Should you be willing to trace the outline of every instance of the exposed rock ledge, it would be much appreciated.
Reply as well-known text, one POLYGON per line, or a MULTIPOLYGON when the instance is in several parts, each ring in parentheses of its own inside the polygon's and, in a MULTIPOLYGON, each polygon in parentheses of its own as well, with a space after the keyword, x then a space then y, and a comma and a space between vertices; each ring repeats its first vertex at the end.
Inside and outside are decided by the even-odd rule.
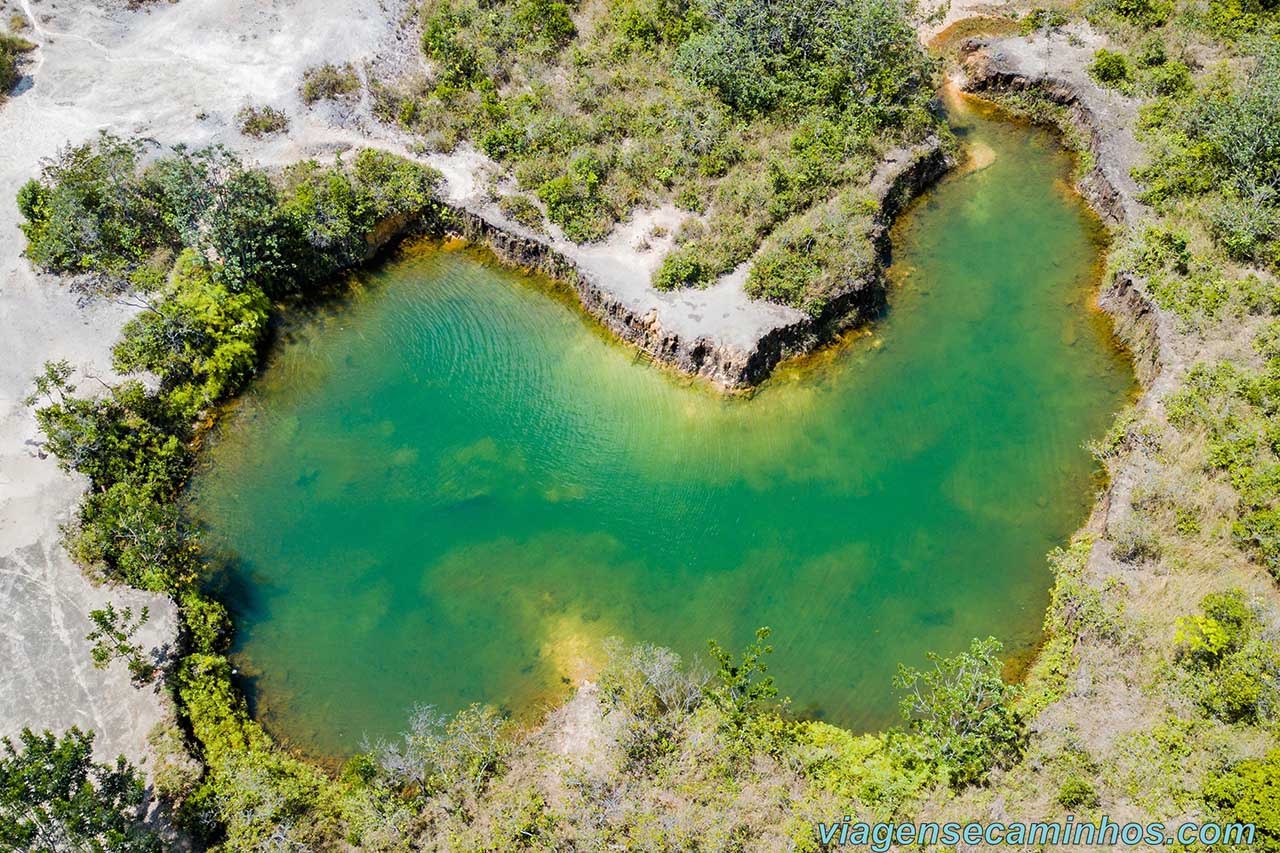
MULTIPOLYGON (((883 300, 882 262, 872 276, 848 283, 818 318, 786 306, 748 299, 744 289, 746 265, 705 288, 661 292, 648 283, 670 241, 662 238, 649 252, 636 252, 635 245, 659 225, 670 230, 681 215, 671 207, 644 212, 623 225, 604 243, 584 246, 535 233, 503 216, 495 207, 466 194, 447 171, 456 233, 491 249, 503 262, 552 275, 575 288, 585 309, 619 337, 654 357, 686 373, 704 377, 726 390, 746 389, 763 381, 783 358, 810 351, 847 323, 861 320, 883 300)), ((881 262, 887 258, 887 228, 903 205, 948 170, 952 162, 938 138, 932 137, 919 145, 891 150, 882 160, 867 191, 880 209, 871 237, 881 262)))

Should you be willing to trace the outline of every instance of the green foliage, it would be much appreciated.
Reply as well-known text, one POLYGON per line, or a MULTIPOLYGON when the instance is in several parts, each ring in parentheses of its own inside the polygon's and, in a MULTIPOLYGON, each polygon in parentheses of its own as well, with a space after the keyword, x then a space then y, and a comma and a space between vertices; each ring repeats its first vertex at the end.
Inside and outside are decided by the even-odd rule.
POLYGON ((332 836, 343 823, 342 791, 316 769, 278 749, 258 724, 250 718, 243 698, 231 683, 231 664, 221 656, 197 653, 187 656, 175 671, 175 688, 193 735, 201 747, 208 771, 202 785, 183 803, 180 816, 188 829, 214 841, 223 833, 228 849, 265 849, 268 844, 314 845, 332 836))
POLYGON ((1160 26, 1168 21, 1174 10, 1174 4, 1169 0, 1094 0, 1087 12, 1091 20, 1106 22, 1107 18, 1117 19, 1135 27, 1146 29, 1160 26))
POLYGON ((242 134, 256 138, 286 132, 289 126, 289 120, 283 112, 271 106, 262 106, 246 105, 237 112, 236 117, 237 126, 242 134))
POLYGON ((660 290, 671 290, 684 287, 705 285, 711 282, 711 273, 699 259, 703 249, 696 243, 690 243, 676 249, 667 255, 653 279, 653 286, 660 290))
POLYGON ((882 734, 857 734, 825 723, 805 721, 795 725, 795 755, 802 764, 805 774, 819 791, 836 796, 842 801, 855 800, 871 808, 878 817, 886 818, 903 813, 905 804, 929 788, 934 781, 934 770, 928 762, 916 760, 912 757, 920 751, 910 736, 897 732, 882 734))
POLYGON ((105 608, 91 611, 88 616, 95 627, 84 639, 92 644, 91 655, 96 668, 105 670, 115 659, 125 659, 135 684, 146 684, 154 677, 155 667, 146 656, 141 645, 131 641, 135 634, 149 619, 149 609, 145 607, 135 616, 131 608, 127 607, 122 611, 116 611, 112 603, 108 603, 105 608))
POLYGON ((255 371, 259 349, 269 318, 270 305, 263 292, 247 285, 241 292, 233 292, 213 278, 211 269, 189 249, 177 258, 168 286, 143 311, 125 326, 122 337, 113 350, 115 370, 125 373, 147 371, 162 377, 162 388, 176 408, 193 414, 235 392, 255 371))
POLYGON ((767 3, 756 0, 705 0, 701 12, 710 25, 690 39, 680 48, 677 69, 709 88, 737 112, 748 115, 770 111, 776 104, 812 104, 839 111, 851 107, 883 113, 886 120, 895 108, 917 97, 924 81, 918 45, 904 6, 894 0, 840 1, 820 7, 794 2, 767 3))
POLYGON ((1014 707, 1020 691, 1017 686, 1005 683, 1001 675, 1002 665, 998 655, 1003 646, 994 638, 973 641, 968 652, 944 659, 931 653, 932 670, 922 671, 901 665, 893 684, 906 693, 900 706, 909 729, 918 735, 922 759, 934 763, 955 787, 982 782, 993 767, 1011 762, 1021 754, 1025 736, 1020 713, 1014 707))
POLYGON ((1128 61, 1123 54, 1115 52, 1102 48, 1095 52, 1093 61, 1087 69, 1090 75, 1102 85, 1114 88, 1122 88, 1132 82, 1133 73, 1128 61))
POLYGON ((1058 803, 1069 810, 1098 808, 1100 802, 1100 798, 1096 789, 1090 781, 1078 775, 1073 775, 1066 778, 1060 787, 1057 799, 1058 803))
POLYGON ((1202 614, 1179 619, 1176 640, 1178 658, 1192 675, 1191 687, 1199 703, 1206 712, 1227 722, 1252 722, 1269 712, 1274 703, 1277 680, 1280 676, 1280 653, 1269 639, 1263 635, 1261 621, 1238 589, 1209 594, 1201 602, 1202 614))
POLYGON ((1264 33, 1280 19, 1280 5, 1272 0, 1210 0, 1207 13, 1200 22, 1204 29, 1220 38, 1230 41, 1243 39, 1260 32, 1264 33))
POLYGON ((346 100, 358 93, 361 85, 359 76, 354 66, 350 62, 339 67, 329 62, 309 68, 304 71, 300 94, 305 104, 311 105, 322 100, 346 100))
POLYGON ((1019 20, 1019 30, 1024 36, 1043 30, 1053 30, 1065 26, 1068 22, 1068 18, 1061 10, 1053 9, 1048 9, 1037 7, 1029 11, 1019 20))
POLYGON ((550 179, 541 184, 536 191, 538 197, 546 206, 548 219, 562 228, 569 239, 579 243, 604 239, 613 220, 607 212, 605 203, 600 194, 605 166, 595 155, 585 153, 570 164, 569 172, 550 179))
POLYGON ((1267 361, 1260 372, 1245 371, 1228 361, 1194 365, 1182 387, 1165 401, 1170 420, 1181 430, 1202 429, 1207 436, 1207 465, 1225 472, 1239 497, 1238 516, 1232 526, 1233 539, 1274 575, 1280 576, 1280 456, 1276 455, 1280 442, 1275 420, 1280 411, 1280 357, 1275 353, 1276 326, 1274 322, 1255 339, 1255 346, 1267 361))
POLYGON ((44 162, 40 176, 21 187, 17 200, 19 210, 26 221, 21 226, 29 242, 25 254, 36 265, 52 272, 89 275, 105 281, 125 278, 143 264, 152 252, 173 242, 175 237, 161 213, 161 196, 158 186, 139 175, 139 163, 144 147, 141 142, 121 140, 103 132, 95 142, 62 149, 54 159, 44 162))
POLYGON ((499 205, 504 215, 521 224, 536 231, 542 231, 544 220, 542 211, 530 197, 520 194, 515 195, 505 196, 500 200, 499 205))
POLYGON ((182 442, 186 426, 164 399, 148 393, 140 383, 128 382, 107 389, 102 398, 73 397, 76 388, 69 382, 71 370, 67 361, 46 363, 44 372, 35 380, 36 391, 24 401, 29 405, 43 404, 36 411, 37 422, 46 438, 46 447, 57 456, 61 467, 87 476, 97 493, 128 479, 142 487, 162 487, 181 479, 191 458, 182 442))
POLYGON ((18 65, 21 55, 35 49, 36 45, 20 37, 0 32, 0 104, 4 100, 6 95, 16 86, 21 76, 18 71, 18 65))
POLYGON ((225 650, 230 641, 233 627, 228 610, 219 602, 205 596, 195 590, 190 590, 183 593, 179 601, 179 609, 184 627, 190 639, 191 648, 198 653, 219 654, 225 650))
POLYGON ((1273 750, 1262 759, 1246 760, 1206 779, 1203 790, 1204 801, 1223 822, 1237 822, 1255 825, 1255 835, 1251 849, 1264 853, 1277 853, 1280 849, 1280 750, 1273 750))
POLYGON ((296 164, 285 171, 278 215, 286 223, 298 282, 318 282, 365 260, 376 245, 380 230, 388 224, 401 224, 416 216, 428 217, 434 213, 435 191, 440 179, 439 172, 385 152, 366 149, 360 151, 349 169, 340 162, 326 168, 312 160, 296 164))
POLYGON ((47 364, 45 372, 36 380, 37 391, 26 401, 30 405, 46 403, 35 412, 47 446, 59 459, 61 467, 87 475, 93 487, 78 510, 76 524, 69 528, 67 545, 73 556, 105 576, 151 590, 172 590, 194 579, 196 568, 194 540, 173 501, 192 461, 184 440, 188 425, 163 396, 148 393, 140 383, 130 381, 108 389, 103 397, 92 399, 73 397, 74 387, 69 384, 70 368, 63 362, 47 364))
POLYGON ((856 192, 846 192, 785 223, 766 241, 748 275, 745 288, 750 296, 797 307, 814 316, 820 315, 833 297, 867 285, 874 274, 875 260, 869 235, 873 226, 874 204, 869 204, 856 192), (864 238, 850 240, 851 235, 864 238))
POLYGON ((93 734, 73 728, 57 739, 50 731, 38 736, 24 728, 19 737, 20 751, 8 737, 2 740, 4 751, 0 759, 0 848, 38 853, 61 853, 70 849, 94 853, 158 853, 162 849, 160 839, 145 827, 145 784, 121 756, 113 766, 95 763, 92 757, 93 734))
POLYGON ((713 640, 708 641, 710 653, 716 665, 715 682, 706 695, 724 715, 724 727, 732 733, 739 734, 751 715, 757 712, 768 702, 776 697, 778 692, 772 676, 768 676, 765 658, 773 652, 773 646, 765 644, 772 630, 767 626, 756 629, 754 641, 743 651, 740 661, 735 662, 733 655, 713 640))
POLYGON ((1154 91, 1178 99, 1164 98, 1144 113, 1144 123, 1156 144, 1152 165, 1135 173, 1147 186, 1145 199, 1153 203, 1168 202, 1183 196, 1202 199, 1198 207, 1217 242, 1234 260, 1275 265, 1280 262, 1276 239, 1280 234, 1280 115, 1280 47, 1274 38, 1257 41, 1253 58, 1241 65, 1249 70, 1239 81, 1219 76, 1190 96, 1187 76, 1178 63, 1169 63, 1150 72, 1144 84, 1154 91))

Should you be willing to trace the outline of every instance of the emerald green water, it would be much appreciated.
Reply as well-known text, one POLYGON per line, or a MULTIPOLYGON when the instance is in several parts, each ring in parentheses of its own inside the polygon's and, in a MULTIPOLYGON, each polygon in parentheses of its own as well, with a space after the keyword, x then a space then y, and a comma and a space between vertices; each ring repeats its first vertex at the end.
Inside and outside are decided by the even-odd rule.
POLYGON ((1051 579, 1043 555, 1083 522, 1094 486, 1084 440, 1102 433, 1133 381, 1092 303, 1099 259, 1096 224, 1068 187, 1070 162, 1045 132, 968 111, 955 117, 964 139, 991 165, 949 178, 907 213, 897 230, 889 312, 867 333, 784 371, 751 398, 725 398, 646 363, 602 334, 544 283, 498 268, 473 252, 421 246, 371 275, 345 304, 300 324, 221 431, 193 488, 193 505, 213 549, 235 558, 221 589, 240 627, 235 651, 260 717, 295 744, 326 754, 350 753, 363 738, 396 732, 412 704, 425 701, 452 710, 475 700, 533 714, 593 672, 605 636, 669 645, 689 657, 702 656, 708 637, 741 646, 759 624, 774 627, 773 672, 795 707, 856 728, 882 726, 896 715, 890 679, 899 661, 920 665, 928 652, 954 653, 975 636, 997 635, 1014 655, 1034 647, 1051 579))

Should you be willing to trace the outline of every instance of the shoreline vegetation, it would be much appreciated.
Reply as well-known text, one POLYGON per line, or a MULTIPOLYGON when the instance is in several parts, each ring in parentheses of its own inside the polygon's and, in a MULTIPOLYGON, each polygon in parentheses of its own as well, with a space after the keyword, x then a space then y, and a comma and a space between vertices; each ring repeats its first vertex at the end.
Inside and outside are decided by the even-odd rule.
MULTIPOLYGON (((277 304, 313 296, 310 287, 367 258, 378 222, 439 212, 431 170, 381 152, 361 151, 347 165, 298 164, 275 179, 219 150, 174 150, 150 164, 138 144, 109 137, 68 150, 19 196, 33 264, 74 277, 81 291, 139 300, 139 310, 114 353, 118 370, 155 376, 158 385, 127 380, 92 398, 76 397, 69 366, 51 362, 32 395, 50 450, 92 484, 67 537, 70 550, 100 577, 172 594, 180 603, 186 653, 166 675, 184 720, 149 769, 157 793, 185 833, 226 848, 543 849, 693 845, 719 849, 818 849, 815 822, 852 812, 875 817, 1101 814, 1252 821, 1258 824, 1259 850, 1280 850, 1280 759, 1274 729, 1280 665, 1274 576, 1279 576, 1274 385, 1280 362, 1276 328, 1280 159, 1280 56, 1274 49, 1275 8, 1214 1, 1206 14, 1152 1, 1091 5, 1089 22, 1110 37, 1110 54, 1095 53, 1094 80, 1145 98, 1138 127, 1153 161, 1138 174, 1147 207, 1110 254, 1110 275, 1155 305, 1157 384, 1092 447, 1112 482, 1088 530, 1049 556, 1055 572, 1042 649, 1020 687, 1002 682, 997 647, 986 641, 924 673, 903 669, 904 729, 863 736, 780 713, 767 671, 767 630, 739 657, 713 645, 714 675, 703 675, 663 649, 614 647, 598 688, 584 689, 536 731, 513 733, 490 710, 476 706, 450 719, 420 708, 401 742, 375 744, 332 777, 281 750, 249 716, 224 654, 231 625, 224 608, 199 593, 196 542, 174 501, 190 469, 197 417, 250 379, 277 304), (622 775, 608 787, 542 759, 593 736, 600 761, 617 761, 622 775), (662 791, 692 791, 674 812, 662 791), (197 745, 200 767, 182 757, 182 743, 197 745)), ((69 782, 51 785, 29 814, 53 816, 72 797, 100 822, 86 824, 124 849, 159 849, 141 819, 136 779, 123 768, 92 767, 81 734, 64 739, 69 782)), ((0 779, 21 779, 54 742, 30 738, 0 759, 0 779)), ((450 5, 441 25, 440 56, 453 58, 460 26, 450 5)), ((550 42, 568 7, 531 13, 550 42)), ((39 819, 16 825, 16 844, 41 842, 39 819)), ((1029 30, 1064 28, 1068 20, 1037 10, 1029 30)))

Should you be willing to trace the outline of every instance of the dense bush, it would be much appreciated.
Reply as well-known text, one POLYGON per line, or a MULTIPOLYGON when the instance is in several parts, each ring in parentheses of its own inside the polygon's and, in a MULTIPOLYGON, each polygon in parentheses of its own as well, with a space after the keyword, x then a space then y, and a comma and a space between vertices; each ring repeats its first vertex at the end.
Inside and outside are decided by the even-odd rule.
POLYGON ((1273 265, 1280 264, 1280 129, 1280 43, 1273 39, 1258 40, 1256 53, 1244 65, 1249 69, 1241 80, 1215 79, 1192 96, 1178 63, 1169 63, 1168 77, 1148 78, 1161 93, 1180 96, 1175 100, 1163 99, 1145 113, 1149 134, 1159 140, 1152 165, 1137 173, 1147 187, 1147 201, 1168 204, 1184 196, 1202 200, 1198 208, 1221 247, 1235 260, 1273 265))
POLYGON ((1192 675, 1191 688, 1204 711, 1227 722, 1251 722, 1274 713, 1277 688, 1280 684, 1280 656, 1271 640, 1263 634, 1261 621, 1239 590, 1208 594, 1201 603, 1202 614, 1181 619, 1176 640, 1178 657, 1192 675))
POLYGON ((1071 775, 1060 786, 1057 798, 1058 803, 1069 810, 1084 808, 1089 809, 1098 807, 1100 799, 1096 789, 1092 783, 1077 775, 1071 775))
POLYGON ((122 338, 114 349, 114 367, 123 374, 144 371, 162 377, 162 386, 175 408, 193 414, 236 391, 256 370, 258 350, 266 329, 271 306, 262 291, 248 286, 236 294, 214 279, 210 269, 189 249, 178 258, 168 283, 124 329, 122 338))
POLYGON ((1145 29, 1159 26, 1167 22, 1174 10, 1174 4, 1169 0, 1094 0, 1088 11, 1089 17, 1094 20, 1102 19, 1103 24, 1108 17, 1114 17, 1130 25, 1145 29))
POLYGON ((925 64, 920 63, 913 30, 902 5, 894 0, 842 0, 821 6, 799 2, 762 2, 758 0, 704 0, 699 12, 710 23, 680 47, 676 68, 709 88, 736 111, 749 115, 765 112, 782 103, 790 110, 807 103, 839 111, 850 107, 880 113, 887 119, 894 109, 919 97, 925 81, 925 64))
POLYGON ((1206 804, 1217 812, 1223 821, 1251 824, 1255 827, 1254 850, 1264 853, 1277 853, 1280 849, 1280 750, 1273 750, 1262 759, 1246 760, 1212 776, 1205 781, 1203 793, 1206 804))
POLYGON ((1089 74, 1102 85, 1113 87, 1120 87, 1132 81, 1132 72, 1127 59, 1123 54, 1110 51, 1104 48, 1096 51, 1093 61, 1088 69, 1089 74))

